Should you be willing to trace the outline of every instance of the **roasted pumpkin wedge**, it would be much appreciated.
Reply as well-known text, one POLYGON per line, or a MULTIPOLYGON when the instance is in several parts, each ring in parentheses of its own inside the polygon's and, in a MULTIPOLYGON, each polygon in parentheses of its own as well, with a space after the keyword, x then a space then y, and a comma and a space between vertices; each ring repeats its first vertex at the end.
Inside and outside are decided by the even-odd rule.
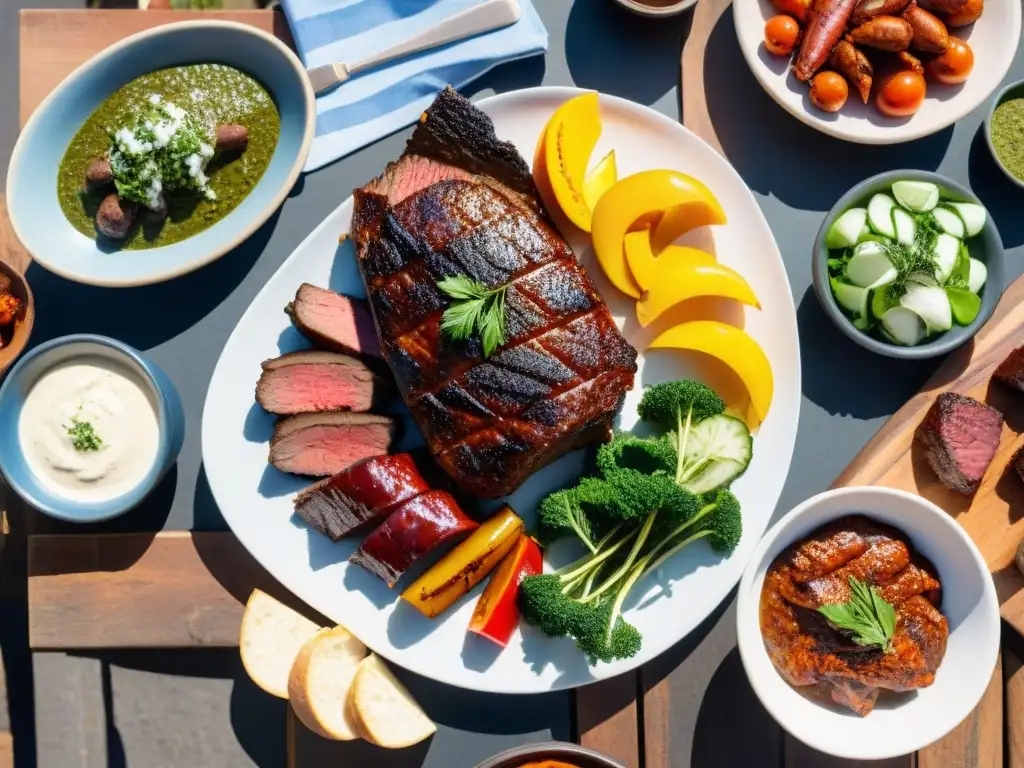
POLYGON ((402 598, 413 605, 428 617, 435 617, 452 605, 456 600, 467 593, 496 567, 512 548, 524 530, 524 523, 509 505, 505 505, 461 543, 428 570, 402 593, 402 598))

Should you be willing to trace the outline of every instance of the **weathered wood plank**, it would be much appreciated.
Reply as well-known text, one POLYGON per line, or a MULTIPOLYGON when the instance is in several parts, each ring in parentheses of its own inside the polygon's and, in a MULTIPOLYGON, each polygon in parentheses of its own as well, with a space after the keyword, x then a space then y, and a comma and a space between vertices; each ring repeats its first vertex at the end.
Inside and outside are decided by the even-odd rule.
POLYGON ((1003 768, 1003 682, 1002 661, 1000 657, 989 686, 975 711, 945 738, 919 752, 917 768, 1003 768))
POLYGON ((638 678, 634 671, 611 679, 583 687, 575 691, 575 701, 579 741, 582 745, 608 755, 620 761, 629 768, 639 768, 641 748, 637 704, 638 678))
POLYGON ((1005 741, 1007 750, 1006 761, 1008 768, 1024 768, 1024 663, 1011 644, 1004 642, 1003 651, 1005 734, 1005 741))
POLYGON ((870 761, 848 760, 830 756, 814 750, 786 733, 784 752, 784 768, 914 768, 915 762, 915 755, 908 755, 881 761, 870 761))
POLYGON ((35 536, 29 538, 29 641, 33 649, 235 646, 244 603, 255 586, 269 592, 306 614, 311 611, 276 582, 248 553, 232 534, 223 532, 166 532, 158 534, 134 534, 35 536))

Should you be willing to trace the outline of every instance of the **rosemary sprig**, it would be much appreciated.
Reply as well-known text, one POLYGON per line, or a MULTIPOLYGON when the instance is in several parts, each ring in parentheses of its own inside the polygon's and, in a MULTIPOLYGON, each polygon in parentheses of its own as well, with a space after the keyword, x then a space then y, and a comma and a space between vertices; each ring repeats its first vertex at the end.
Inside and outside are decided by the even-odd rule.
POLYGON ((491 289, 464 275, 446 277, 437 283, 439 289, 454 300, 442 315, 441 326, 443 332, 454 341, 467 340, 474 332, 479 333, 485 358, 489 357, 505 340, 505 298, 507 286, 491 289))

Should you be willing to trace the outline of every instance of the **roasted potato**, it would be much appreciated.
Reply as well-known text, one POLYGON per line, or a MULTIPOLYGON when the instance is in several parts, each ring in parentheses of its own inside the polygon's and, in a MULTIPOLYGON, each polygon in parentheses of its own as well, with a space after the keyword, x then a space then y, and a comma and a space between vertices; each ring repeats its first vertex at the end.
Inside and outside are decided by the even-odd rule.
POLYGON ((234 152, 246 150, 249 136, 248 128, 244 125, 229 123, 216 125, 216 150, 219 152, 234 152))
POLYGON ((913 30, 910 23, 902 18, 891 16, 878 16, 855 28, 849 34, 848 39, 855 44, 862 45, 893 52, 904 51, 908 49, 913 38, 913 30))
POLYGON ((85 175, 86 181, 89 186, 98 187, 112 183, 114 179, 111 165, 109 159, 105 156, 93 158, 87 169, 85 175))
POLYGON ((811 5, 811 0, 772 0, 773 5, 780 13, 792 16, 802 23, 806 23, 811 5))
POLYGON ((834 48, 830 56, 829 65, 847 79, 856 91, 864 104, 868 103, 872 86, 873 70, 872 64, 865 54, 848 41, 842 39, 834 48))
POLYGON ((956 28, 966 26, 972 24, 980 18, 984 9, 984 0, 968 0, 958 11, 946 14, 944 18, 947 26, 956 28))
POLYGON ((860 25, 877 16, 885 15, 898 16, 909 6, 911 0, 862 0, 854 10, 850 20, 851 25, 855 27, 860 25))
POLYGON ((96 228, 103 235, 112 239, 124 239, 128 233, 136 217, 137 207, 134 203, 121 201, 116 193, 111 193, 105 197, 98 208, 96 215, 96 228))
POLYGON ((919 7, 915 4, 910 5, 903 13, 902 18, 912 25, 913 35, 910 47, 915 50, 931 53, 944 53, 950 44, 949 36, 945 24, 937 17, 931 13, 919 7))

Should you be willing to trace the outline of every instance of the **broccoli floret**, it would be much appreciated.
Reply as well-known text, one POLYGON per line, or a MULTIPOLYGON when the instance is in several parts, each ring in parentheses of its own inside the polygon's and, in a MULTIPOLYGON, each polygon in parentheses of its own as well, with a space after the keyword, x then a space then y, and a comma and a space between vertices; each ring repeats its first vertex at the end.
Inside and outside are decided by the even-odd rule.
POLYGON ((679 489, 668 474, 647 474, 634 469, 618 468, 608 473, 604 481, 614 492, 614 509, 609 509, 608 514, 617 514, 621 520, 641 520, 649 514, 662 508, 679 489))
POLYGON ((552 493, 543 499, 538 510, 538 533, 544 543, 549 543, 571 533, 579 538, 582 543, 593 552, 595 548, 592 526, 588 517, 581 508, 577 489, 569 488, 552 493))
POLYGON ((657 472, 674 473, 677 460, 675 449, 671 442, 663 438, 639 438, 627 433, 617 433, 611 442, 602 445, 597 451, 597 468, 605 476, 616 469, 625 468, 633 469, 649 474, 657 472))
POLYGON ((574 599, 563 593, 563 580, 557 575, 551 574, 524 577, 519 587, 518 600, 523 618, 549 636, 571 636, 579 624, 579 614, 583 607, 574 599))
POLYGON ((710 503, 711 508, 703 522, 704 529, 710 531, 707 535, 710 545, 717 551, 732 552, 738 544, 742 535, 742 521, 739 501, 729 489, 721 489, 715 493, 710 503))
POLYGON ((646 389, 638 407, 639 418, 671 430, 680 430, 688 418, 694 423, 725 411, 725 405, 721 398, 710 388, 694 380, 681 380, 661 383, 646 389))
POLYGON ((626 621, 616 612, 613 620, 614 600, 607 600, 585 612, 574 638, 578 648, 587 655, 589 663, 593 665, 599 661, 607 663, 620 659, 629 658, 636 655, 642 646, 642 637, 636 627, 626 621))

